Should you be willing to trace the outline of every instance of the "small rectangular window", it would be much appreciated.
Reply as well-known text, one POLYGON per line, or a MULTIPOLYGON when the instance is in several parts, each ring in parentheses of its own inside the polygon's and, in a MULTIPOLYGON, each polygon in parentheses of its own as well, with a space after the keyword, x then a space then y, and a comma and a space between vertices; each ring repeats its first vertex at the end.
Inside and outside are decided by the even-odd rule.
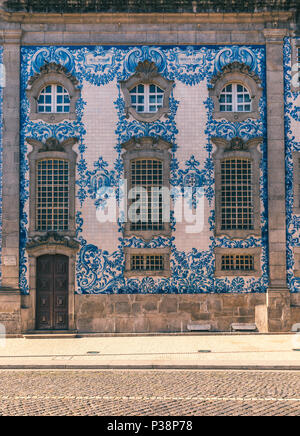
POLYGON ((254 269, 254 256, 250 255, 223 255, 221 259, 221 267, 222 271, 253 271, 254 269))
POLYGON ((141 254, 143 255, 132 255, 131 258, 131 270, 134 271, 163 271, 164 269, 164 257, 161 255, 145 255, 141 254))

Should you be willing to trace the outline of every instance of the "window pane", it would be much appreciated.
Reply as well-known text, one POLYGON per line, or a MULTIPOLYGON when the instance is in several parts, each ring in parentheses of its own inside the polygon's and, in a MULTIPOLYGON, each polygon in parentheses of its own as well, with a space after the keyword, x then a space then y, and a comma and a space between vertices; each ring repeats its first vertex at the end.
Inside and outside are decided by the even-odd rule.
POLYGON ((69 166, 68 161, 56 159, 45 159, 37 162, 36 169, 37 173, 36 200, 36 227, 38 231, 53 230, 68 230, 69 202, 69 166), (58 171, 61 175, 61 177, 54 176, 58 171))
POLYGON ((221 226, 222 230, 253 229, 253 216, 252 193, 252 165, 250 160, 244 159, 227 159, 221 162, 221 226))

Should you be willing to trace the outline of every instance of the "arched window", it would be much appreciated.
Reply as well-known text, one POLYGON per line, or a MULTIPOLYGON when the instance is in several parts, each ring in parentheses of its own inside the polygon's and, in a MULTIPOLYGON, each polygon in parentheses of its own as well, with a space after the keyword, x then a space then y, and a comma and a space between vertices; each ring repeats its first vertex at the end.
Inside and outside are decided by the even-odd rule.
POLYGON ((62 159, 51 159, 47 158, 36 161, 36 231, 65 231, 69 229, 69 161, 62 159))
POLYGON ((125 112, 127 117, 131 116, 139 121, 146 122, 158 121, 164 114, 166 117, 170 110, 170 98, 171 92, 174 82, 165 78, 159 73, 156 65, 152 62, 146 60, 143 62, 139 62, 136 68, 136 72, 125 81, 121 81, 120 84, 124 95, 125 105, 125 112))
POLYGON ((38 100, 38 113, 70 113, 70 98, 69 93, 63 86, 56 84, 50 84, 43 88, 39 95, 38 100))
POLYGON ((26 92, 29 100, 30 108, 30 112, 29 116, 31 120, 41 120, 47 123, 58 123, 67 120, 73 120, 77 119, 76 106, 78 100, 80 96, 79 82, 64 66, 51 62, 41 67, 40 72, 31 77, 28 82, 28 86, 26 92))
POLYGON ((234 62, 224 66, 221 72, 212 77, 210 85, 209 92, 214 104, 213 119, 225 119, 231 122, 237 122, 244 121, 250 118, 255 119, 260 118, 260 112, 259 103, 262 96, 262 88, 261 79, 246 65, 238 62, 234 62))
POLYGON ((236 83, 232 83, 225 86, 221 92, 219 101, 220 105, 220 112, 251 112, 252 103, 250 94, 247 88, 241 84, 236 83))
POLYGON ((159 109, 163 107, 164 90, 163 90, 154 84, 140 84, 131 90, 130 89, 131 102, 132 106, 137 112, 142 113, 156 113, 159 109))

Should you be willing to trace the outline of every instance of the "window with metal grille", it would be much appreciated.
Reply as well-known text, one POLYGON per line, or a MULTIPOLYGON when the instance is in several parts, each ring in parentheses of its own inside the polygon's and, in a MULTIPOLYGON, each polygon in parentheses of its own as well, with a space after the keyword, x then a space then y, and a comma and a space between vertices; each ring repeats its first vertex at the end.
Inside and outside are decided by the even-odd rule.
POLYGON ((68 92, 66 89, 59 85, 52 84, 45 87, 41 92, 38 99, 38 113, 70 113, 70 97, 68 92))
POLYGON ((221 162, 221 230, 242 230, 253 229, 253 213, 252 190, 252 164, 249 159, 236 158, 226 159, 221 162))
POLYGON ((249 92, 243 85, 235 83, 227 85, 221 92, 219 101, 220 105, 220 112, 251 112, 252 106, 251 97, 249 92))
POLYGON ((61 231, 68 230, 69 222, 69 165, 68 161, 60 159, 44 159, 36 162, 36 231, 46 231, 50 230, 61 231))
POLYGON ((131 160, 131 185, 133 197, 140 203, 140 207, 136 209, 136 215, 141 217, 135 222, 131 222, 131 230, 151 231, 164 229, 163 218, 163 204, 162 195, 154 191, 163 188, 163 164, 160 160, 150 159, 131 160), (142 192, 140 188, 144 189, 142 192))
POLYGON ((235 270, 246 271, 250 271, 254 270, 254 256, 248 255, 224 255, 222 256, 221 265, 221 269, 224 271, 231 271, 235 270))
POLYGON ((132 106, 136 111, 140 113, 153 113, 157 112, 163 105, 164 90, 153 84, 148 85, 146 84, 140 84, 133 88, 130 92, 132 106))
POLYGON ((132 255, 131 258, 131 270, 134 271, 163 271, 164 269, 164 257, 161 255, 144 255, 140 254, 142 255, 132 255))

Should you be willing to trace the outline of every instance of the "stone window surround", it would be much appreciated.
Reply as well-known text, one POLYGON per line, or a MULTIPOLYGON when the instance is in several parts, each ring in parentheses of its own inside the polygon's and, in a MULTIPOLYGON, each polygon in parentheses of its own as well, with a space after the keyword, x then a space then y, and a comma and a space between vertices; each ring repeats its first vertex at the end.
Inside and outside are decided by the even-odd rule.
MULTIPOLYGON (((144 137, 142 138, 134 138, 123 144, 122 148, 126 150, 122 156, 124 164, 124 178, 127 179, 127 188, 129 193, 131 188, 130 167, 131 161, 137 159, 157 159, 163 161, 163 187, 170 189, 170 171, 171 155, 169 150, 172 148, 172 145, 160 138, 156 139, 151 137, 144 137)), ((131 230, 130 225, 130 221, 126 221, 124 228, 124 237, 136 236, 136 237, 144 239, 146 241, 150 241, 153 237, 162 236, 171 236, 171 231, 170 222, 164 222, 164 230, 149 230, 145 231, 137 230, 131 230)))
POLYGON ((300 277, 300 247, 293 247, 294 259, 295 264, 294 265, 294 276, 296 277, 300 277))
POLYGON ((298 214, 300 214, 300 161, 299 163, 300 157, 300 152, 294 152, 292 153, 293 159, 293 208, 293 213, 298 214))
POLYGON ((125 106, 126 118, 130 115, 137 120, 143 122, 151 122, 159 120, 164 114, 166 117, 170 110, 169 101, 174 82, 165 78, 159 74, 156 66, 154 62, 147 61, 139 62, 135 73, 125 81, 120 81, 121 89, 122 89, 125 101, 125 106), (132 107, 130 91, 140 84, 154 84, 164 91, 163 105, 156 113, 139 113, 132 107))
POLYGON ((47 123, 51 123, 53 124, 61 122, 65 120, 76 120, 77 116, 76 111, 76 104, 80 96, 80 91, 77 87, 78 82, 76 78, 71 75, 63 66, 53 63, 49 63, 42 67, 39 74, 37 74, 30 79, 28 87, 26 91, 29 99, 30 107, 30 120, 41 120, 47 123), (41 92, 47 85, 51 85, 53 84, 60 85, 68 91, 70 98, 70 111, 66 113, 42 113, 38 112, 38 99, 41 92))
POLYGON ((125 268, 124 275, 126 278, 139 277, 170 277, 171 275, 170 264, 170 260, 171 248, 168 247, 164 248, 154 248, 156 249, 148 248, 132 248, 124 247, 125 261, 125 268), (162 255, 164 259, 164 271, 131 271, 131 255, 149 255, 162 255))
POLYGON ((79 243, 77 248, 69 247, 64 245, 45 243, 33 248, 27 249, 29 260, 29 284, 30 294, 22 296, 22 310, 28 311, 28 330, 35 330, 36 326, 36 272, 37 258, 44 255, 55 255, 59 254, 67 256, 69 259, 69 271, 68 302, 68 330, 75 330, 75 288, 76 266, 76 254, 79 248, 79 243))
MULTIPOLYGON (((300 49, 300 38, 292 38, 292 42, 291 43, 292 47, 291 66, 292 68, 294 64, 298 63, 298 49, 300 49)), ((299 87, 294 87, 292 83, 291 86, 291 90, 294 92, 300 92, 300 84, 299 87)), ((292 75, 295 74, 296 71, 292 71, 292 75)))
POLYGON ((214 105, 213 116, 214 119, 225 119, 231 122, 237 122, 244 121, 250 118, 253 119, 257 119, 260 117, 259 104, 262 94, 261 81, 256 75, 251 72, 248 66, 237 62, 225 66, 221 73, 213 77, 212 82, 212 88, 209 89, 210 97, 213 101, 214 105), (243 85, 250 92, 252 108, 251 112, 221 112, 219 99, 223 89, 231 83, 235 83, 243 85))
POLYGON ((69 230, 57 232, 60 234, 72 237, 76 235, 75 214, 75 193, 76 171, 76 167, 77 153, 72 149, 73 145, 77 142, 78 138, 70 138, 64 141, 57 148, 61 151, 51 149, 46 147, 47 139, 46 144, 31 138, 26 138, 26 140, 34 149, 28 154, 30 179, 29 182, 30 197, 29 212, 29 237, 43 235, 47 232, 36 230, 36 162, 43 159, 63 159, 69 161, 69 230))
POLYGON ((225 236, 231 239, 245 239, 250 236, 261 236, 261 216, 260 211, 261 207, 260 202, 260 168, 261 154, 258 150, 258 145, 262 143, 263 139, 262 137, 258 137, 245 142, 242 150, 234 150, 230 148, 232 141, 230 142, 222 138, 211 138, 212 142, 216 145, 217 149, 213 155, 215 167, 215 212, 216 218, 215 235, 216 237, 225 236), (253 209, 253 214, 254 224, 253 229, 241 230, 221 230, 221 223, 221 161, 231 158, 247 158, 252 160, 252 187, 253 209))
POLYGON ((240 276, 249 276, 256 277, 261 276, 261 262, 260 264, 261 256, 261 247, 241 248, 230 248, 216 247, 214 251, 215 255, 215 277, 240 276), (254 257, 254 270, 249 271, 237 270, 225 270, 227 271, 222 270, 222 255, 250 255, 254 257))

